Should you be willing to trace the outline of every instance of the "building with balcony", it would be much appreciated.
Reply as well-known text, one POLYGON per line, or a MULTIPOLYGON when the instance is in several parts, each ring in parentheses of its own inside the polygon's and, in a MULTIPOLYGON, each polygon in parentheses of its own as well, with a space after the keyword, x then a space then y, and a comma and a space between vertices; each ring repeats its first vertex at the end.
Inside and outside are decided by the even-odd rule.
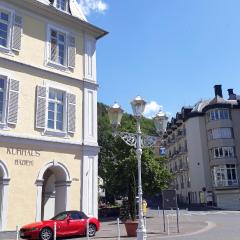
POLYGON ((168 125, 164 140, 166 148, 169 169, 174 174, 175 178, 173 185, 177 191, 179 201, 192 204, 214 204, 221 208, 228 209, 240 209, 240 186, 239 182, 240 170, 239 166, 240 152, 240 130, 239 126, 240 116, 240 97, 233 93, 233 89, 228 89, 228 100, 223 98, 221 85, 215 85, 215 97, 210 100, 201 100, 192 107, 184 107, 176 115, 168 125))
POLYGON ((61 211, 73 209, 82 210, 89 215, 97 216, 98 178, 98 155, 99 149, 97 139, 97 92, 98 86, 96 78, 96 41, 105 35, 105 31, 87 22, 76 0, 0 0, 0 230, 12 230, 19 226, 31 222, 50 218, 61 211))

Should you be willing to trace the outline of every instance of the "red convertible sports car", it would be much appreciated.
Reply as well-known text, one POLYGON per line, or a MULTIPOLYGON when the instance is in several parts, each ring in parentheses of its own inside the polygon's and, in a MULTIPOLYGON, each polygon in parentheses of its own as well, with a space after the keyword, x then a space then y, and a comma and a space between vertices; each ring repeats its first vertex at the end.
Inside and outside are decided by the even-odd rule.
POLYGON ((86 235, 87 231, 87 220, 89 223, 89 235, 90 237, 95 235, 96 231, 98 231, 100 226, 98 219, 91 217, 86 216, 83 212, 79 211, 67 211, 60 213, 51 219, 33 223, 23 226, 20 230, 20 238, 31 239, 49 240, 53 239, 54 229, 54 224, 56 221, 56 237, 68 237, 82 235, 86 235))

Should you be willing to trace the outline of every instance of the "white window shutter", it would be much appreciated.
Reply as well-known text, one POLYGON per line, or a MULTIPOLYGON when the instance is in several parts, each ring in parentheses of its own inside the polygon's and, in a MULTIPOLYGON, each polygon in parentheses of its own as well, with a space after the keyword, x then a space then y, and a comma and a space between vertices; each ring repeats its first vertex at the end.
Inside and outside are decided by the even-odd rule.
POLYGON ((17 121, 18 110, 18 106, 19 90, 19 81, 12 79, 9 80, 8 97, 8 108, 7 119, 7 123, 11 124, 16 125, 17 121))
POLYGON ((46 125, 47 104, 46 100, 47 96, 47 88, 42 86, 37 86, 37 98, 36 115, 36 128, 45 129, 46 125))
POLYGON ((21 16, 14 14, 13 16, 13 20, 12 37, 12 49, 16 51, 20 51, 21 47, 21 40, 23 20, 21 16))
POLYGON ((75 37, 71 35, 68 35, 68 67, 73 68, 75 67, 75 62, 76 48, 75 37))
POLYGON ((68 93, 67 96, 68 105, 67 120, 67 128, 69 133, 73 133, 75 132, 76 118, 76 95, 68 93))

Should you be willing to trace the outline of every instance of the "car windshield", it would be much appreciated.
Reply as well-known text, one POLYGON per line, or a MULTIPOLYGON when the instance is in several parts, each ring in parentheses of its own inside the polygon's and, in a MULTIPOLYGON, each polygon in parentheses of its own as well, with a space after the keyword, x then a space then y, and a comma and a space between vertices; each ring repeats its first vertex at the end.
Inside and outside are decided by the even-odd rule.
POLYGON ((57 215, 50 220, 63 220, 67 217, 67 213, 61 213, 57 215))

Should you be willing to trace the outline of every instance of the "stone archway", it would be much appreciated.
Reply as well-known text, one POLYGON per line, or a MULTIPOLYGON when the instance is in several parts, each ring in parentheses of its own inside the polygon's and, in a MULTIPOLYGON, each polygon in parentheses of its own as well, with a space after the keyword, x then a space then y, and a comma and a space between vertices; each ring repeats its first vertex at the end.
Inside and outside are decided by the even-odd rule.
POLYGON ((0 159, 0 231, 1 231, 5 230, 7 221, 7 214, 8 192, 8 188, 9 182, 10 180, 8 171, 6 166, 0 159))
POLYGON ((37 221, 50 218, 62 211, 68 210, 69 189, 71 182, 69 172, 63 164, 56 161, 52 161, 45 165, 40 171, 36 182, 37 188, 37 204, 36 219, 37 221))

